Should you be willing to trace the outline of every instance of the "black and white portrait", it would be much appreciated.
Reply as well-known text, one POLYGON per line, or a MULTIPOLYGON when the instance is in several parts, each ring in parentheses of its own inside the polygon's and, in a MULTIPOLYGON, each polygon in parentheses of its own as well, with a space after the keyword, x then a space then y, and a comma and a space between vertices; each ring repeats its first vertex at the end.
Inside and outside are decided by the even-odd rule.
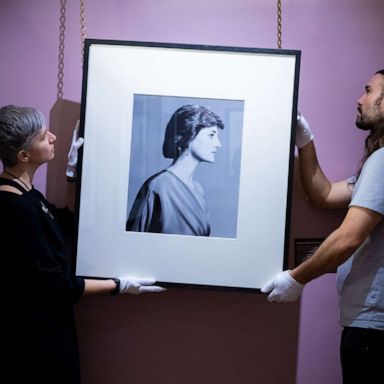
POLYGON ((237 224, 240 165, 244 101, 145 95, 134 95, 128 194, 128 202, 126 230, 130 231, 199 236, 206 236, 236 238, 237 224))

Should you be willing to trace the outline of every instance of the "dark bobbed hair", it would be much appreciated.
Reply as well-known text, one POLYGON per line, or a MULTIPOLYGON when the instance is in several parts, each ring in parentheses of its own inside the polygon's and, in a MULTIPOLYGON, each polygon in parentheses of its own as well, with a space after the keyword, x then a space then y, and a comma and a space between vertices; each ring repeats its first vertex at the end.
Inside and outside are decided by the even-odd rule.
POLYGON ((181 107, 175 111, 167 124, 165 134, 163 146, 163 155, 167 158, 177 159, 184 150, 189 146, 190 142, 194 139, 201 129, 216 126, 221 129, 224 129, 224 125, 220 116, 208 108, 204 106, 193 104, 189 104, 181 107))
POLYGON ((34 138, 41 130, 45 123, 45 119, 43 114, 35 108, 27 107, 23 107, 11 105, 0 108, 0 158, 4 166, 13 166, 17 164, 17 155, 20 150, 28 150, 34 138))

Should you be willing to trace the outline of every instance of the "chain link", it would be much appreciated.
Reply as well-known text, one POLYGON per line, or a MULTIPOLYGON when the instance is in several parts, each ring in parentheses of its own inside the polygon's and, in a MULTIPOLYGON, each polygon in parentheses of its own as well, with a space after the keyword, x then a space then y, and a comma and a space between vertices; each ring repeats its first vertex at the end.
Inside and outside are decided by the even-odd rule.
POLYGON ((277 45, 280 50, 282 47, 282 7, 281 0, 277 0, 277 45))
POLYGON ((80 14, 81 34, 81 60, 83 64, 84 58, 84 45, 86 37, 86 19, 85 8, 86 10, 85 0, 80 0, 80 14))
POLYGON ((62 100, 63 96, 63 90, 64 68, 64 56, 65 38, 66 16, 66 0, 60 0, 60 15, 59 22, 60 20, 59 35, 59 41, 58 64, 58 73, 57 94, 57 98, 62 100))

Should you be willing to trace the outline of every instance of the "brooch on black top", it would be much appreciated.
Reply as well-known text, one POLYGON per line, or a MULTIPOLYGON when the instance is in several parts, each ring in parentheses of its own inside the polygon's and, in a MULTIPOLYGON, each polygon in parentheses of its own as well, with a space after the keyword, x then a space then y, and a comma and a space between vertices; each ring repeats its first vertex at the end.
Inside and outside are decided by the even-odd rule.
POLYGON ((51 214, 49 210, 46 206, 42 201, 40 201, 42 206, 42 211, 47 214, 48 214, 51 219, 54 219, 53 215, 51 214))

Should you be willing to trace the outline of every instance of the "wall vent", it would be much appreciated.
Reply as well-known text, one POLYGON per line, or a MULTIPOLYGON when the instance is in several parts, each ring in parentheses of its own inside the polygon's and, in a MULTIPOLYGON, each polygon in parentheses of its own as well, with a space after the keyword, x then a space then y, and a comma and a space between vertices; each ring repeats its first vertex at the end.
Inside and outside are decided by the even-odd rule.
POLYGON ((299 265, 313 255, 319 247, 324 240, 323 238, 317 238, 307 239, 301 238, 299 239, 295 239, 295 251, 294 249, 295 255, 295 266, 299 265))

